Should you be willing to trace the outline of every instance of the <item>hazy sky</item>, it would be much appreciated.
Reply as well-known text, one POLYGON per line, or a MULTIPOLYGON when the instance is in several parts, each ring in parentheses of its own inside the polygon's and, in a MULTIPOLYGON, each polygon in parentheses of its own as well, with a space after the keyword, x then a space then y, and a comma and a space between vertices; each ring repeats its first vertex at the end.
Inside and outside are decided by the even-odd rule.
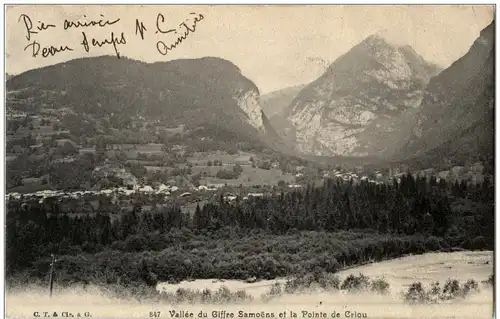
POLYGON ((322 74, 326 65, 371 34, 381 33, 393 42, 410 45, 427 60, 445 68, 466 53, 483 28, 493 20, 494 6, 447 5, 443 6, 392 5, 378 6, 242 6, 40 6, 27 5, 6 8, 6 73, 18 74, 27 70, 76 58, 106 54, 115 55, 113 45, 105 44, 100 48, 92 45, 92 38, 101 41, 109 39, 112 31, 119 42, 124 42, 120 35, 123 31, 126 44, 117 44, 117 50, 124 56, 149 62, 208 56, 220 57, 231 61, 265 93, 289 86, 310 82, 322 74), (162 30, 176 29, 179 35, 187 29, 180 25, 184 20, 190 28, 194 23, 194 13, 203 15, 203 19, 197 22, 195 32, 191 32, 180 44, 165 55, 159 54, 156 43, 161 40, 166 45, 172 45, 178 36, 173 33, 155 35, 158 13, 164 15, 159 25, 162 30), (64 20, 86 21, 103 19, 108 20, 121 20, 110 26, 63 29, 64 20), (25 21, 21 14, 29 16, 33 25, 32 30, 36 32, 39 21, 56 26, 31 35, 28 42, 25 21), (42 48, 67 46, 74 51, 60 52, 46 58, 42 57, 42 48), (136 18, 146 27, 143 40, 136 33, 136 18), (37 57, 33 57, 33 45, 24 50, 34 40, 41 46, 37 57), (85 34, 89 45, 89 53, 84 50, 82 30, 85 34))

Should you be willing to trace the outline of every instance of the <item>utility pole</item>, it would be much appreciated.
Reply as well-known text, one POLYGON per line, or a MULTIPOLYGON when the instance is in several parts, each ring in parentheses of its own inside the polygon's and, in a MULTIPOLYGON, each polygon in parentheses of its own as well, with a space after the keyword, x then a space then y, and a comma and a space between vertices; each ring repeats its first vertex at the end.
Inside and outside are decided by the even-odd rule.
POLYGON ((53 287, 53 281, 54 275, 53 277, 55 262, 57 261, 54 254, 51 254, 52 258, 52 262, 50 264, 49 284, 49 295, 50 299, 52 297, 53 287))

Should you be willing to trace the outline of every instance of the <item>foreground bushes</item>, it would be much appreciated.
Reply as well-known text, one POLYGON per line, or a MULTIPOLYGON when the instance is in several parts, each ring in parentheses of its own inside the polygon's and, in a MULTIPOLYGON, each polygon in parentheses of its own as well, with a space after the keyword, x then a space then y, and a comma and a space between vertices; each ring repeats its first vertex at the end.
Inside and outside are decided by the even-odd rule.
MULTIPOLYGON (((75 295, 81 295, 90 294, 94 296, 101 296, 109 300, 117 299, 131 301, 135 301, 139 303, 148 302, 171 304, 187 303, 190 304, 226 304, 247 303, 253 301, 253 297, 243 290, 231 291, 227 287, 223 286, 214 291, 209 289, 197 290, 179 288, 175 292, 163 290, 159 291, 154 287, 148 286, 143 284, 135 285, 128 285, 114 284, 108 285, 96 284, 83 285, 79 283, 75 283, 67 286, 56 286, 54 289, 54 297, 57 298, 60 292, 63 296, 68 291, 75 295)), ((41 296, 47 296, 47 286, 42 282, 22 285, 9 282, 6 286, 6 295, 28 292, 31 294, 38 294, 41 296)))
POLYGON ((249 302, 253 300, 252 296, 248 294, 243 290, 239 290, 235 292, 231 292, 227 287, 222 287, 214 292, 207 289, 201 290, 192 290, 179 288, 175 293, 165 292, 159 292, 159 300, 170 304, 175 303, 204 304, 223 304, 232 303, 230 304, 249 302))
POLYGON ((484 284, 490 286, 494 286, 494 274, 492 274, 488 279, 488 280, 481 282, 484 284))
MULTIPOLYGON (((143 285, 121 285, 117 284, 105 285, 93 285, 83 286, 79 284, 75 284, 62 289, 69 289, 74 293, 84 292, 124 300, 135 300, 140 303, 147 302, 152 302, 170 304, 224 304, 247 303, 252 302, 255 298, 242 289, 234 292, 223 286, 214 291, 208 289, 196 290, 179 288, 175 292, 159 291, 154 287, 143 285)), ((260 297, 262 301, 267 302, 285 295, 318 292, 353 294, 362 293, 386 295, 390 292, 390 285, 384 278, 371 279, 363 274, 346 276, 342 281, 338 276, 322 272, 310 274, 289 279, 284 284, 274 283, 267 292, 260 297)), ((437 303, 452 300, 463 299, 480 292, 479 285, 475 280, 470 279, 462 285, 458 280, 448 279, 442 287, 439 282, 434 282, 426 289, 421 282, 416 282, 410 285, 408 289, 399 294, 403 301, 410 304, 422 304, 437 303)), ((46 294, 46 286, 41 282, 34 283, 27 288, 20 289, 19 283, 15 285, 8 281, 6 291, 7 295, 28 289, 30 292, 38 290, 46 294)), ((492 274, 489 279, 482 283, 486 286, 491 286, 490 281, 494 276, 492 274)), ((59 287, 54 294, 57 299, 59 287)))
POLYGON ((384 295, 389 293, 389 291, 390 285, 383 279, 377 279, 371 282, 371 291, 379 293, 384 295))
POLYGON ((442 289, 439 282, 433 282, 428 290, 424 288, 421 282, 418 282, 411 284, 407 291, 402 294, 404 301, 411 304, 437 303, 443 301, 458 299, 462 299, 480 291, 478 282, 470 278, 465 284, 461 285, 459 281, 455 279, 448 279, 442 289))
MULTIPOLYGON (((266 294, 261 296, 262 301, 268 301, 286 294, 292 294, 316 291, 330 292, 341 291, 348 294, 353 293, 374 293, 382 295, 387 295, 390 291, 390 285, 385 279, 379 278, 373 280, 362 274, 356 276, 351 274, 342 281, 336 276, 324 273, 317 275, 311 274, 301 277, 297 277, 289 280, 283 285, 275 283, 266 294)), ((439 302, 465 298, 473 294, 480 292, 479 285, 475 280, 471 279, 461 285, 459 281, 454 279, 448 279, 441 289, 440 282, 434 282, 428 290, 424 288, 421 282, 416 282, 410 285, 407 291, 400 294, 404 301, 411 304, 439 303, 439 302)), ((490 287, 493 279, 493 275, 488 280, 482 283, 490 287)))
POLYGON ((267 293, 261 296, 262 301, 268 301, 286 294, 306 293, 314 291, 331 292, 342 291, 345 293, 350 293, 371 292, 379 294, 388 294, 390 285, 382 278, 372 280, 368 277, 360 273, 358 276, 350 275, 341 281, 339 277, 324 272, 319 274, 308 274, 304 276, 298 276, 288 280, 284 285, 277 283, 274 284, 267 293))

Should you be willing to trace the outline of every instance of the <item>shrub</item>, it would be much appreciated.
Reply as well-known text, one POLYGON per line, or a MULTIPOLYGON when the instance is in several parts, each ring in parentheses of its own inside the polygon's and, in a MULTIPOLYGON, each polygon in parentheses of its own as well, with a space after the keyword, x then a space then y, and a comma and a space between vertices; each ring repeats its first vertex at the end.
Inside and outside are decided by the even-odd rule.
POLYGON ((370 284, 369 280, 370 279, 362 274, 358 275, 360 276, 355 276, 351 274, 344 280, 341 286, 342 291, 343 290, 347 290, 349 292, 355 292, 364 291, 368 289, 370 284))
POLYGON ((285 285, 284 290, 287 294, 291 294, 297 291, 299 287, 298 277, 293 279, 290 279, 286 281, 285 285))
POLYGON ((314 281, 314 276, 309 273, 301 276, 298 276, 292 279, 287 281, 285 285, 285 292, 289 294, 290 294, 310 288, 312 284, 314 281))
POLYGON ((427 301, 433 303, 438 303, 441 298, 441 290, 440 283, 436 281, 431 284, 431 288, 427 295, 427 301))
POLYGON ((283 291, 282 292, 281 284, 279 283, 274 283, 271 287, 268 293, 268 295, 278 296, 282 295, 283 291))
POLYGON ((371 282, 371 291, 384 295, 389 293, 389 287, 390 287, 389 283, 382 278, 383 279, 377 279, 371 282))
POLYGON ((470 294, 479 292, 479 287, 478 283, 474 280, 473 279, 469 279, 464 285, 463 290, 463 295, 464 297, 470 294))
POLYGON ((233 171, 230 171, 222 169, 217 172, 216 177, 220 179, 234 179, 238 178, 238 174, 233 171))
POLYGON ((232 300, 232 296, 231 292, 227 287, 223 286, 224 287, 220 287, 215 294, 215 301, 218 303, 226 303, 232 300))
POLYGON ((266 302, 271 300, 277 297, 279 297, 283 295, 283 290, 280 283, 274 283, 271 287, 266 293, 261 296, 262 301, 266 302))
POLYGON ((201 302, 204 303, 211 303, 212 301, 212 295, 211 290, 210 290, 206 288, 202 291, 201 300, 201 302))
POLYGON ((408 302, 412 304, 419 303, 425 303, 427 298, 426 293, 423 287, 421 282, 418 282, 411 284, 406 293, 404 293, 403 297, 404 301, 408 302))
POLYGON ((461 290, 460 285, 458 280, 452 279, 448 279, 445 284, 443 288, 442 297, 441 299, 445 300, 449 300, 454 299, 461 295, 461 290))
MULTIPOLYGON (((167 303, 182 303, 186 302, 192 304, 198 303, 209 304, 220 304, 244 302, 253 300, 252 296, 247 294, 244 290, 239 290, 235 292, 231 292, 227 287, 221 287, 215 293, 208 289, 204 289, 203 291, 186 289, 179 288, 174 294, 165 292, 158 294, 156 299, 159 299, 167 303)), ((156 298, 147 298, 151 300, 156 298)))
POLYGON ((481 282, 484 284, 488 286, 494 287, 492 286, 494 286, 494 274, 491 274, 487 280, 481 282))
POLYGON ((479 292, 479 285, 475 280, 471 279, 466 282, 462 287, 457 279, 448 279, 442 289, 439 282, 432 283, 430 289, 427 293, 420 282, 413 283, 405 293, 403 293, 403 300, 410 303, 437 303, 440 301, 446 301, 461 298, 465 298, 471 294, 479 292))
POLYGON ((177 303, 182 302, 186 300, 188 295, 188 291, 187 290, 182 288, 178 288, 175 294, 176 300, 177 303))
POLYGON ((329 291, 336 290, 340 289, 340 285, 341 283, 340 279, 336 276, 333 276, 326 273, 322 273, 320 277, 318 279, 319 286, 323 289, 329 291))
POLYGON ((235 302, 239 302, 252 301, 253 299, 254 298, 250 295, 244 290, 238 290, 234 295, 235 302))

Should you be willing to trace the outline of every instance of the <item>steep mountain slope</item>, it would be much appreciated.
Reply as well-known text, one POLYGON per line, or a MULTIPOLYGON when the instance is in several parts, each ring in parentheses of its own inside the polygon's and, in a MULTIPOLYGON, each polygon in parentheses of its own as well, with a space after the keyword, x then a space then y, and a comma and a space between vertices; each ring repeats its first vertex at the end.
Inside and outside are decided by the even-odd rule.
POLYGON ((481 162, 485 167, 494 168, 494 146, 495 129, 493 121, 494 115, 494 110, 490 109, 481 119, 471 126, 464 130, 458 132, 443 143, 436 147, 427 151, 421 155, 418 155, 405 160, 404 163, 413 170, 439 166, 443 164, 449 167, 456 166, 462 166, 467 163, 472 163, 481 162))
POLYGON ((64 63, 29 71, 9 79, 7 83, 8 96, 7 107, 12 110, 29 111, 37 111, 41 109, 57 109, 90 117, 95 123, 95 130, 99 130, 105 120, 110 128, 126 129, 133 120, 151 120, 166 126, 177 126, 183 123, 187 129, 196 128, 202 125, 212 126, 238 139, 254 141, 267 139, 266 127, 270 130, 259 103, 259 91, 253 82, 242 75, 238 67, 228 61, 217 58, 185 59, 149 64, 124 58, 104 57, 77 59, 64 63))
POLYGON ((429 161, 439 161, 445 158, 454 158, 455 161, 476 160, 480 158, 492 160, 494 148, 494 73, 495 54, 494 49, 494 21, 488 26, 482 30, 479 37, 471 47, 469 52, 431 80, 427 88, 410 139, 402 152, 405 157, 422 157, 429 161))
POLYGON ((288 147, 296 151, 300 152, 296 142, 296 132, 295 128, 291 122, 286 116, 283 111, 270 118, 270 123, 273 127, 282 141, 288 145, 288 147))
POLYGON ((431 77, 439 72, 438 67, 425 61, 409 46, 400 47, 389 43, 382 37, 374 35, 369 37, 337 59, 322 76, 302 90, 286 110, 287 118, 295 128, 298 148, 305 153, 315 155, 371 156, 390 157, 409 136, 414 114, 423 96, 423 90, 431 77))

